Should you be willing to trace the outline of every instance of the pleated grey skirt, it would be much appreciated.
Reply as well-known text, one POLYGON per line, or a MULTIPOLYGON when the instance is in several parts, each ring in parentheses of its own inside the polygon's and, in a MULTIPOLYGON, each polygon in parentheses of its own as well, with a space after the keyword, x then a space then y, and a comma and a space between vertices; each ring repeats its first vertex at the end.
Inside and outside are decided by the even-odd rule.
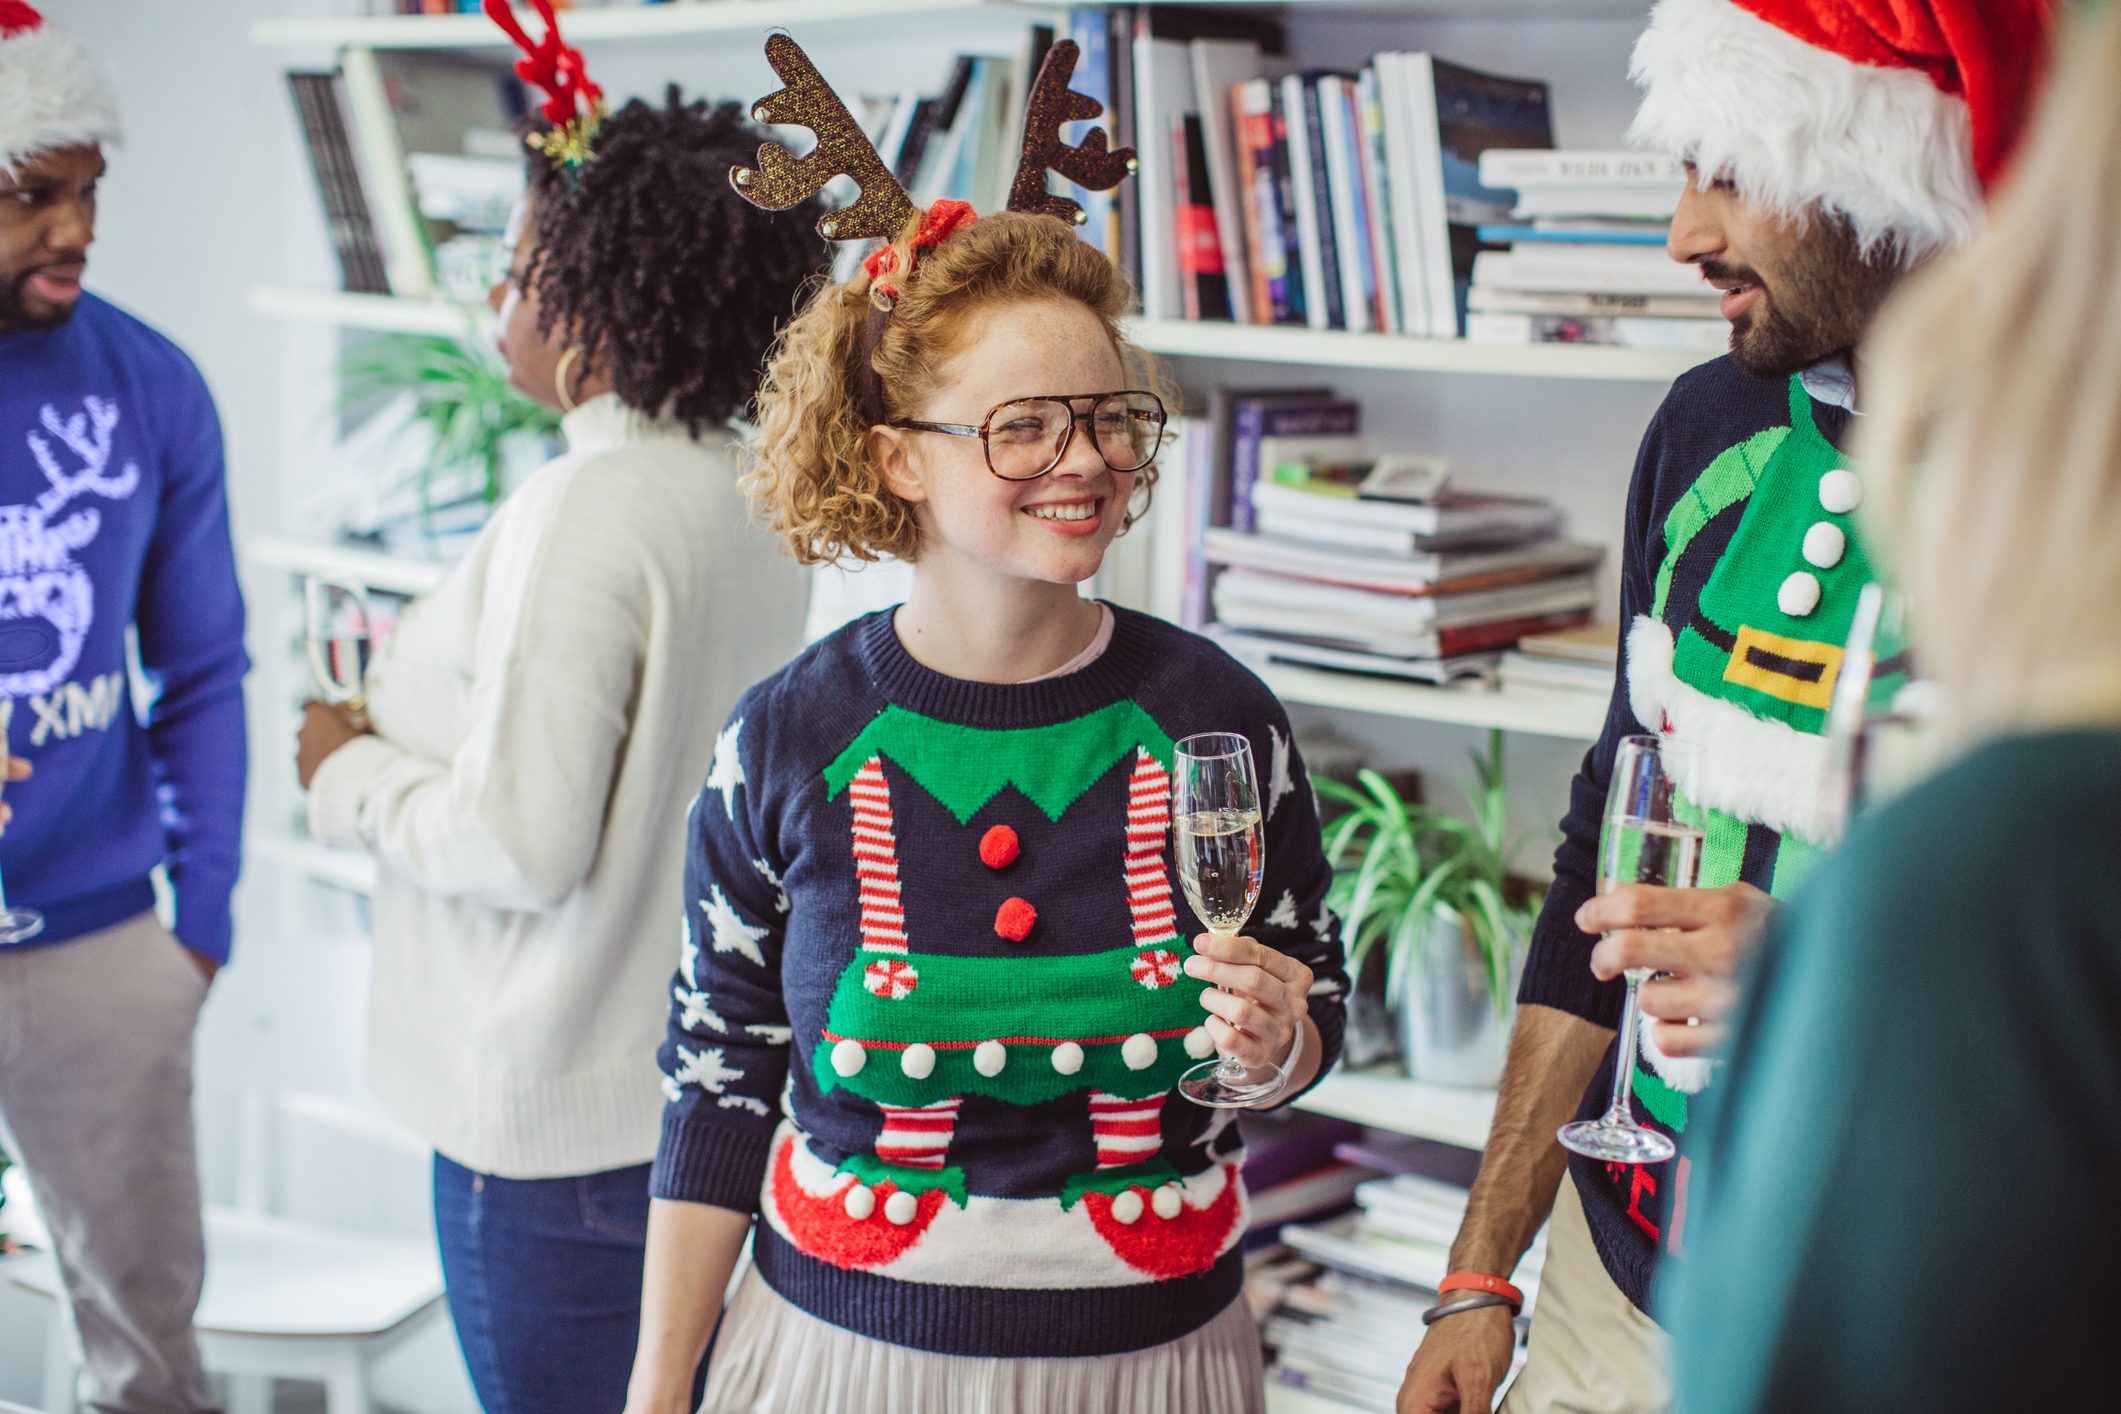
POLYGON ((1262 1354, 1255 1320, 1241 1296, 1209 1323, 1179 1340, 1111 1357, 999 1359, 943 1355, 866 1337, 813 1317, 783 1299, 752 1269, 743 1277, 723 1319, 712 1353, 701 1414, 1264 1414, 1262 1354))

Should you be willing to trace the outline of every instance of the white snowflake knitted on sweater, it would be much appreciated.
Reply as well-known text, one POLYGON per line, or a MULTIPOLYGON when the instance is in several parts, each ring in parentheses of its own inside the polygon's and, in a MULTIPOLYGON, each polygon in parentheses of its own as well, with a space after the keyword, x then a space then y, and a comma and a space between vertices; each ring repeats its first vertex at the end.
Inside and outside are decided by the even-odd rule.
POLYGON ((706 991, 674 987, 673 995, 681 1010, 679 1024, 682 1029, 697 1032, 703 1027, 710 1027, 718 1033, 725 1033, 729 1030, 727 1021, 713 1010, 706 991))
POLYGON ((669 1077, 679 1088, 690 1083, 710 1093, 721 1094, 729 1082, 742 1078, 744 1071, 725 1063, 722 1047, 711 1047, 695 1052, 679 1044, 675 1049, 679 1064, 669 1077))
POLYGON ((744 722, 739 718, 718 734, 714 748, 711 768, 705 783, 706 789, 721 791, 729 818, 733 819, 735 794, 738 787, 746 782, 738 750, 739 738, 744 722))
POLYGON ((766 965, 757 941, 767 936, 769 929, 749 925, 729 902, 719 886, 710 886, 710 898, 699 901, 699 907, 706 914, 712 934, 712 947, 717 952, 735 952, 757 966, 766 965))

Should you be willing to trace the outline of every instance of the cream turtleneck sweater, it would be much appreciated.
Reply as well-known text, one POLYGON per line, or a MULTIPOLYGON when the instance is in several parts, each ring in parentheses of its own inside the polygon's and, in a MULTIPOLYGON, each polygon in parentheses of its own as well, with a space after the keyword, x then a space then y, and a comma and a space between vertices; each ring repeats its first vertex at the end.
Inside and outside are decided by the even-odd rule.
POLYGON ((319 839, 365 846, 380 860, 366 1069, 381 1100, 440 1152, 472 1169, 520 1179, 586 1174, 652 1158, 664 1103, 655 1059, 679 950, 685 810, 709 770, 716 729, 744 688, 782 665, 800 646, 805 578, 748 519, 726 433, 696 441, 603 395, 565 417, 566 453, 539 470, 501 506, 466 558, 433 594, 410 607, 376 653, 367 700, 375 731, 332 754, 314 775, 310 828, 319 839))

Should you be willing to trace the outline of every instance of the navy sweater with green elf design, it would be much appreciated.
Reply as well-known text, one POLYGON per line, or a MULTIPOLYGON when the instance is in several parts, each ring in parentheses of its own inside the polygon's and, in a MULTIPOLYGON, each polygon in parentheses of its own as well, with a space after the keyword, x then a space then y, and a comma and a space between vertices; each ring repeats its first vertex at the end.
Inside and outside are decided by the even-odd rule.
MULTIPOLYGON (((1644 436, 1631 485, 1621 564, 1622 656, 1606 724, 1575 778, 1550 892, 1536 926, 1519 998, 1617 1028, 1624 996, 1621 982, 1599 984, 1588 967, 1595 940, 1576 929, 1572 915, 1596 890, 1597 848, 1614 754, 1624 736, 1660 732, 1700 746, 1701 778, 1679 782, 1708 822, 1698 884, 1710 888, 1742 880, 1779 898, 1788 895, 1815 859, 1832 821, 1823 725, 1859 591, 1874 575, 1853 519, 1861 488, 1837 447, 1848 431, 1849 413, 1808 395, 1802 377, 1755 379, 1725 356, 1678 379, 1644 436)), ((1627 1166, 1570 1156, 1571 1171, 1605 1267, 1630 1301, 1643 1308, 1659 1257, 1684 1259, 1691 1162, 1687 1134, 1691 1101, 1710 1080, 1709 1062, 1663 1057, 1646 1039, 1631 1063, 1635 1118, 1678 1141, 1679 1157, 1659 1165, 1627 1166)), ((1606 1109, 1618 1047, 1614 1045, 1585 1093, 1579 1114, 1590 1119, 1606 1109)), ((1888 653, 1874 674, 1873 698, 1887 698, 1907 681, 1903 661, 1888 653)))
POLYGON ((1324 1043, 1321 1072, 1338 1057, 1346 983, 1312 794, 1280 706, 1257 679, 1207 641, 1120 609, 1108 649, 1087 667, 1058 678, 1018 685, 970 684, 921 667, 900 646, 888 612, 852 623, 746 694, 723 733, 689 828, 685 941, 662 1058, 670 1104, 652 1183, 655 1195, 759 1214, 755 1252, 762 1278, 801 1310, 872 1338, 943 1353, 996 1357, 1092 1356, 1148 1348, 1200 1328, 1238 1296, 1245 1212, 1238 1123, 1176 1094, 1178 1075, 1211 1052, 1197 983, 1181 970, 1199 926, 1177 891, 1169 835, 1173 742, 1197 731, 1242 731, 1257 755, 1266 829, 1264 888, 1248 933, 1314 969, 1310 1009, 1324 1043))

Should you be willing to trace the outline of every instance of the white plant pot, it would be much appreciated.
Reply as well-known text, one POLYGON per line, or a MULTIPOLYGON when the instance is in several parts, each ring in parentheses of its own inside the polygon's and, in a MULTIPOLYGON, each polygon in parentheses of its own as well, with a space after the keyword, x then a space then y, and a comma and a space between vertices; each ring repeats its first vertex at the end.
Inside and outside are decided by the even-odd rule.
POLYGON ((1492 1088, 1500 1081, 1510 1025, 1507 1012, 1500 1017, 1489 996, 1486 972, 1460 914, 1439 909, 1422 942, 1419 962, 1410 968, 1397 1003, 1406 1068, 1412 1079, 1434 1084, 1474 1088, 1492 1088))

